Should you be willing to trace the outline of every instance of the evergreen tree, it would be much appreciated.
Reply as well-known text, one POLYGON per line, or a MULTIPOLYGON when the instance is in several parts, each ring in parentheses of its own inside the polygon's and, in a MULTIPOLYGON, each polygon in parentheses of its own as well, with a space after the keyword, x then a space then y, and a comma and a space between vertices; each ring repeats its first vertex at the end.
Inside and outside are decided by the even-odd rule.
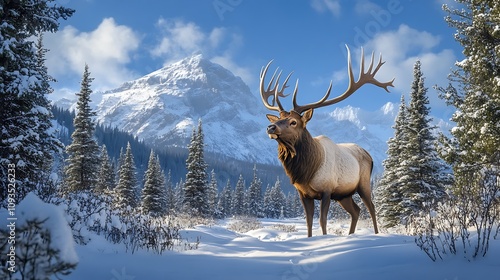
POLYGON ((0 178, 6 178, 0 182, 0 206, 4 203, 8 193, 9 176, 15 169, 16 192, 10 195, 16 202, 20 202, 28 192, 43 188, 47 182, 50 175, 54 153, 58 152, 60 145, 51 128, 51 112, 49 103, 46 95, 52 91, 49 84, 52 79, 47 73, 45 65, 45 50, 42 45, 42 37, 38 40, 38 45, 35 49, 31 38, 45 32, 56 32, 59 26, 58 19, 66 19, 72 15, 74 11, 46 1, 38 0, 35 4, 28 1, 3 1, 0 10, 0 62, 0 103, 2 107, 0 111, 0 130, 2 135, 0 142, 0 178))
POLYGON ((278 176, 275 185, 271 188, 268 187, 266 190, 265 199, 265 204, 266 216, 269 218, 282 218, 285 205, 285 196, 281 188, 281 183, 278 176))
POLYGON ((200 215, 208 215, 208 205, 206 197, 207 195, 207 176, 206 171, 207 165, 204 159, 204 137, 202 129, 202 123, 200 118, 198 125, 197 131, 193 129, 193 133, 189 147, 189 153, 186 162, 187 168, 186 181, 184 187, 184 205, 187 211, 193 214, 200 215))
POLYGON ((408 108, 408 122, 407 126, 408 138, 407 151, 405 152, 408 156, 404 156, 400 164, 404 171, 399 181, 401 185, 400 191, 403 195, 403 199, 402 203, 404 219, 423 210, 436 205, 444 196, 445 185, 449 184, 449 179, 446 172, 446 167, 443 161, 439 158, 436 148, 436 139, 432 132, 434 127, 430 125, 432 120, 429 116, 427 89, 424 85, 424 78, 421 69, 421 64, 418 60, 414 66, 414 78, 411 89, 410 96, 410 102, 408 108))
POLYGON ((175 211, 176 207, 175 208, 176 202, 175 191, 173 187, 172 180, 171 172, 170 169, 166 178, 165 188, 166 190, 166 199, 165 204, 166 202, 165 209, 167 209, 167 214, 171 214, 175 211))
POLYGON ((246 210, 245 205, 245 181, 242 175, 240 174, 239 178, 232 196, 231 204, 232 214, 238 216, 244 215, 246 210))
POLYGON ((119 170, 119 179, 117 187, 115 189, 115 195, 116 193, 115 202, 116 206, 122 209, 126 209, 129 206, 133 208, 137 206, 138 202, 137 190, 137 186, 136 169, 131 149, 130 143, 128 143, 127 146, 122 163, 119 170))
POLYGON ((100 166, 98 174, 98 178, 96 186, 96 191, 100 193, 113 190, 116 185, 116 174, 115 169, 108 155, 106 145, 103 144, 101 149, 100 160, 101 165, 100 166))
POLYGON ((207 191, 207 198, 208 214, 210 217, 214 217, 218 215, 216 215, 217 202, 217 198, 218 186, 216 174, 214 170, 212 170, 211 173, 210 178, 211 178, 207 191))
POLYGON ((455 38, 463 47, 464 60, 456 64, 458 68, 453 71, 450 77, 452 83, 447 88, 438 88, 447 104, 457 108, 451 119, 457 124, 451 131, 452 138, 441 137, 443 147, 440 152, 453 168, 455 179, 450 200, 454 207, 459 210, 460 232, 464 245, 469 242, 469 227, 474 227, 476 234, 476 238, 473 258, 482 253, 483 257, 487 252, 493 228, 498 226, 500 203, 500 148, 500 57, 499 53, 500 37, 500 6, 498 1, 484 0, 456 0, 460 5, 460 9, 452 9, 444 4, 443 9, 450 15, 445 19, 449 25, 457 30, 455 38))
POLYGON ((261 191, 262 185, 261 181, 257 176, 257 170, 256 165, 254 165, 253 172, 253 178, 251 183, 248 189, 247 202, 248 203, 247 208, 247 212, 249 216, 254 217, 261 217, 263 216, 262 211, 262 195, 261 191))
POLYGON ((300 200, 297 192, 290 192, 284 196, 286 201, 285 203, 284 216, 286 218, 294 218, 300 216, 300 211, 301 207, 300 204, 300 200))
POLYGON ((272 189, 270 185, 268 184, 265 190, 264 195, 263 208, 263 212, 265 217, 270 217, 271 215, 271 189, 272 189))
POLYGON ((65 149, 69 156, 67 160, 67 165, 65 175, 66 191, 75 192, 85 190, 90 190, 97 185, 97 171, 99 168, 99 148, 94 136, 95 124, 92 118, 97 114, 90 108, 91 83, 93 79, 90 76, 88 65, 85 65, 85 69, 83 75, 80 92, 76 94, 78 98, 75 118, 73 123, 75 129, 71 136, 73 142, 65 149))
POLYGON ((405 102, 404 95, 402 95, 399 110, 393 127, 394 131, 394 136, 388 140, 387 158, 383 161, 384 171, 381 179, 378 185, 376 199, 377 200, 378 214, 382 217, 386 227, 391 227, 401 223, 401 219, 403 214, 403 210, 402 206, 403 196, 401 188, 400 180, 404 175, 404 170, 400 163, 407 158, 407 148, 409 139, 408 126, 408 117, 407 106, 405 102))
POLYGON ((217 207, 218 218, 225 218, 231 215, 231 201, 232 195, 230 182, 229 178, 226 185, 223 189, 219 195, 219 197, 217 207))
POLYGON ((453 139, 443 139, 446 145, 442 152, 446 160, 452 165, 456 181, 454 189, 456 193, 465 195, 469 194, 479 195, 481 188, 471 188, 471 177, 475 182, 490 181, 488 174, 497 174, 490 177, 498 182, 500 159, 500 81, 500 56, 498 50, 500 42, 500 5, 495 1, 487 1, 455 0, 464 8, 458 9, 453 9, 444 4, 444 10, 450 15, 446 17, 447 23, 457 30, 455 38, 463 47, 464 60, 456 64, 458 68, 451 73, 451 81, 459 86, 450 85, 446 88, 439 88, 442 97, 447 101, 448 105, 454 106, 456 110, 451 119, 457 124, 451 131, 453 139))
POLYGON ((158 158, 154 154, 153 150, 151 150, 147 169, 144 176, 144 186, 142 191, 141 204, 144 212, 152 216, 160 216, 166 213, 166 207, 165 209, 166 202, 165 177, 161 169, 160 163, 158 158))
POLYGON ((175 212, 180 213, 181 213, 184 207, 184 183, 182 179, 176 184, 176 185, 174 189, 174 195, 175 199, 174 208, 175 212))

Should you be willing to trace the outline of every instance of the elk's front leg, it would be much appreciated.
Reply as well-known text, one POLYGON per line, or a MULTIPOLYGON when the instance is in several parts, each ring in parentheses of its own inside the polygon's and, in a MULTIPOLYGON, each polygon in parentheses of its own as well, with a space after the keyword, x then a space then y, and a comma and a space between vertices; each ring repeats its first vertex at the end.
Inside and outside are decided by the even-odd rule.
POLYGON ((322 230, 323 235, 327 235, 327 220, 329 208, 331 200, 331 196, 330 193, 323 193, 321 198, 320 215, 320 223, 322 230))
POLYGON ((312 236, 312 226, 314 211, 314 199, 306 197, 300 192, 299 193, 299 194, 301 201, 303 205, 306 216, 306 222, 308 234, 308 238, 312 236))

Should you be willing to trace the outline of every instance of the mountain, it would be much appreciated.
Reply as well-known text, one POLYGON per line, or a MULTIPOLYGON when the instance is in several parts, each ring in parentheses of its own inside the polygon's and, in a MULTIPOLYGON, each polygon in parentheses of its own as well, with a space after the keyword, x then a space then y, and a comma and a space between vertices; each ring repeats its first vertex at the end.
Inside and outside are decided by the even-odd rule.
MULTIPOLYGON (((265 129, 269 123, 265 116, 267 112, 259 99, 240 78, 235 76, 228 70, 206 59, 201 55, 194 55, 160 69, 135 80, 127 82, 115 89, 101 93, 97 92, 92 95, 97 113, 97 121, 105 126, 116 127, 135 136, 156 148, 175 147, 186 147, 189 143, 193 128, 202 120, 205 137, 206 151, 210 153, 219 154, 221 158, 230 158, 243 161, 278 165, 276 142, 269 139, 266 134, 265 129)), ((368 111, 350 106, 337 107, 330 111, 322 109, 317 111, 308 126, 313 136, 324 134, 337 143, 355 142, 370 152, 375 162, 375 173, 382 172, 382 162, 386 157, 387 141, 393 134, 392 126, 397 112, 397 104, 387 103, 377 111, 368 111)), ((63 100, 61 104, 67 105, 69 101, 63 100)))
POLYGON ((105 125, 114 126, 135 135, 156 147, 177 146, 186 147, 192 134, 192 128, 197 125, 199 118, 203 123, 207 152, 221 153, 228 157, 254 162, 269 163, 276 163, 271 143, 261 144, 266 139, 264 122, 266 118, 261 105, 244 82, 222 66, 213 63, 198 54, 162 68, 136 80, 125 83, 116 89, 102 93, 101 102, 97 105, 98 121, 105 125))

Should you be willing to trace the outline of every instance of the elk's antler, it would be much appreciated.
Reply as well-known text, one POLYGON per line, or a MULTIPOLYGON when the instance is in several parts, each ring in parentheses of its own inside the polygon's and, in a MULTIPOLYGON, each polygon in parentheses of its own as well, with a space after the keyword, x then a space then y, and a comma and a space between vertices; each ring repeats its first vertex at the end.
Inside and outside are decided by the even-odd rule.
POLYGON ((264 83, 265 77, 269 67, 273 61, 272 59, 262 70, 261 68, 260 77, 260 91, 262 100, 264 104, 267 109, 280 112, 284 110, 279 100, 279 97, 285 97, 289 95, 284 95, 284 90, 288 87, 287 83, 293 72, 288 75, 285 80, 280 90, 279 89, 279 80, 281 76, 282 72, 281 70, 278 74, 276 78, 276 75, 279 69, 276 69, 270 80, 266 90, 264 83), (272 103, 269 103, 269 97, 273 97, 272 103), (274 106, 276 102, 277 106, 274 106))
MULTIPOLYGON (((365 72, 364 61, 364 51, 362 48, 361 59, 361 63, 359 76, 357 81, 354 80, 354 75, 352 69, 351 56, 349 47, 346 45, 348 57, 348 67, 349 85, 346 91, 342 94, 332 99, 328 99, 332 88, 332 81, 330 84, 323 98, 316 102, 304 105, 297 105, 296 98, 298 90, 298 79, 293 92, 293 111, 294 111, 300 114, 305 111, 312 108, 319 108, 337 103, 347 98, 365 84, 369 83, 385 89, 389 93, 388 86, 393 86, 394 79, 388 82, 382 83, 375 79, 375 75, 384 63, 381 54, 377 66, 373 70, 374 57, 374 53, 372 52, 370 65, 369 66, 367 72, 365 72)), ((287 83, 293 72, 287 76, 280 90, 279 87, 279 80, 283 71, 278 72, 278 68, 274 73, 266 89, 264 85, 265 76, 272 61, 272 60, 260 71, 260 90, 262 101, 267 109, 280 112, 284 110, 278 97, 286 97, 283 92, 288 87, 287 83), (273 96, 272 102, 269 104, 269 97, 273 96)))
POLYGON ((342 94, 334 98, 327 100, 331 92, 332 86, 332 82, 331 82, 323 98, 317 102, 304 105, 297 105, 296 99, 297 87, 294 91, 293 96, 293 101, 294 111, 300 114, 305 111, 312 108, 319 108, 337 103, 347 98, 365 84, 369 83, 385 89, 389 93, 388 86, 393 86, 394 77, 391 81, 383 83, 376 80, 374 76, 385 62, 382 61, 382 55, 380 55, 378 64, 372 72, 374 60, 374 53, 372 52, 370 65, 366 73, 365 71, 364 62, 364 51, 362 47, 361 56, 361 63, 359 77, 357 81, 354 81, 354 75, 352 69, 350 50, 348 46, 346 45, 348 57, 348 65, 349 85, 346 91, 342 94))

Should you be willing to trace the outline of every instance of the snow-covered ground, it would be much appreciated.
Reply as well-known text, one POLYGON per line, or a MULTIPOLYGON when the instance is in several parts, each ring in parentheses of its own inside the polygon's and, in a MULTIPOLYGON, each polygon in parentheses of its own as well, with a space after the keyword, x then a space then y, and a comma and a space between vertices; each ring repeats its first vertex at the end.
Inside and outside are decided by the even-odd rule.
POLYGON ((441 279, 455 280, 462 279, 500 279, 500 240, 491 240, 488 255, 484 258, 480 257, 473 261, 469 261, 462 256, 446 256, 444 260, 433 262, 414 244, 414 237, 389 233, 374 234, 368 222, 361 221, 355 234, 347 236, 347 223, 329 222, 329 235, 322 236, 316 220, 312 238, 307 238, 304 219, 276 220, 263 219, 261 228, 242 234, 228 229, 233 220, 224 220, 213 226, 200 226, 183 231, 183 236, 193 241, 200 237, 201 241, 198 250, 182 251, 172 251, 159 255, 145 251, 126 253, 123 246, 110 243, 99 236, 94 236, 89 244, 85 246, 76 245, 76 249, 80 261, 75 271, 67 279, 110 279, 114 280, 137 279, 212 279, 225 280, 308 279, 441 279), (297 231, 289 233, 276 228, 276 224, 294 225, 297 231))

